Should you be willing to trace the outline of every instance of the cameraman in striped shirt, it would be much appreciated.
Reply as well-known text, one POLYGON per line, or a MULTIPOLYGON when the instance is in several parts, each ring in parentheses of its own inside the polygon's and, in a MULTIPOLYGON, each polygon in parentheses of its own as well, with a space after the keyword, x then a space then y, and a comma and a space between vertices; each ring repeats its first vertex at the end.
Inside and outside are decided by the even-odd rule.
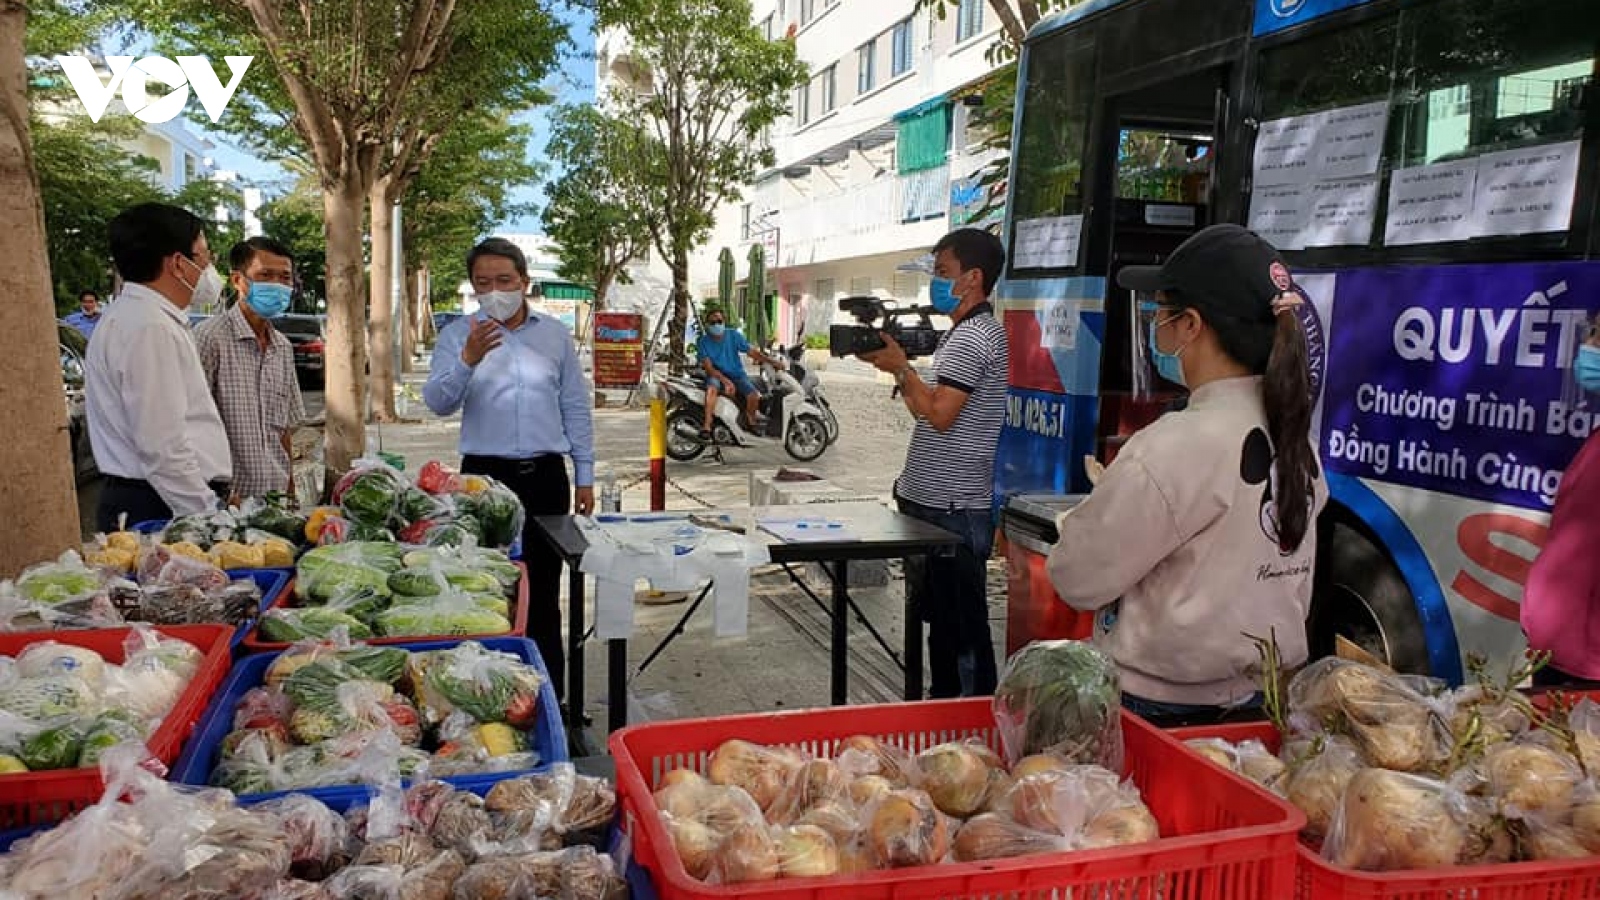
POLYGON ((982 230, 967 228, 948 233, 935 247, 930 304, 955 324, 940 340, 930 385, 915 373, 900 345, 884 334, 887 347, 860 357, 893 377, 903 401, 916 420, 904 467, 893 489, 900 512, 957 534, 963 539, 954 554, 906 560, 905 581, 920 619, 929 625, 928 653, 932 698, 992 695, 998 678, 988 619, 986 564, 994 539, 993 494, 994 462, 1007 402, 1008 338, 989 301, 1004 264, 1005 252, 998 238, 982 230))

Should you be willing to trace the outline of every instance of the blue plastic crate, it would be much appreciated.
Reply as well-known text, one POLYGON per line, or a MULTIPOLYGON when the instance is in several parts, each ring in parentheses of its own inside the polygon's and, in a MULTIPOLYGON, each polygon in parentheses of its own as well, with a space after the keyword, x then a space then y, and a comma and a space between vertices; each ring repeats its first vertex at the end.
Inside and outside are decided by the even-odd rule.
MULTIPOLYGON (((235 708, 248 691, 263 684, 266 672, 279 653, 249 656, 239 660, 206 711, 171 772, 170 781, 199 786, 208 785, 211 773, 217 763, 221 742, 231 732, 235 708)), ((540 694, 537 721, 528 732, 530 746, 541 761, 534 769, 447 777, 440 779, 458 788, 473 790, 480 786, 485 790, 498 781, 547 770, 552 763, 569 761, 564 725, 547 670, 533 641, 523 638, 495 638, 478 640, 486 649, 509 653, 536 667, 545 678, 540 694)), ((372 796, 370 787, 354 785, 293 790, 241 796, 241 802, 253 803, 293 793, 303 793, 329 804, 346 806, 372 796)), ((458 639, 389 645, 413 652, 446 649, 464 643, 458 639)))
POLYGON ((12 845, 19 841, 45 830, 55 827, 54 825, 42 825, 4 831, 0 831, 0 854, 8 852, 12 845))
POLYGON ((154 534, 164 530, 171 520, 156 519, 158 520, 149 520, 133 524, 130 529, 134 533, 145 535, 154 534))
POLYGON ((262 594, 257 616, 244 623, 240 623, 230 644, 230 648, 238 655, 240 645, 253 628, 259 615, 272 606, 288 588, 294 577, 294 569, 274 568, 270 569, 247 569, 227 570, 226 575, 232 580, 252 579, 262 594))

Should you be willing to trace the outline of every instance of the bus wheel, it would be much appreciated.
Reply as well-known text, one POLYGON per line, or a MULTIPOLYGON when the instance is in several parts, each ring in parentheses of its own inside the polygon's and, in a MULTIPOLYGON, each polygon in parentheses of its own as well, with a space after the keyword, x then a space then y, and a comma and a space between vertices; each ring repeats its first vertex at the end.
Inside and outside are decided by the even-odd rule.
POLYGON ((1394 561, 1362 531, 1347 522, 1325 518, 1319 530, 1318 558, 1308 630, 1311 659, 1335 654, 1335 636, 1342 636, 1401 672, 1429 674, 1429 658, 1423 625, 1412 596, 1394 561))

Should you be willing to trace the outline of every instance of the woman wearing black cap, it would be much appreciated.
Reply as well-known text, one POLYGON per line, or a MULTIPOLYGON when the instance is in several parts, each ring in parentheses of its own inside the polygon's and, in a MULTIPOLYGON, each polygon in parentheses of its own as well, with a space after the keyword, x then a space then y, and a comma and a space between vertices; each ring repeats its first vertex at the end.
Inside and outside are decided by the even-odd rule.
POLYGON ((1144 305, 1147 340, 1158 372, 1191 390, 1186 409, 1165 416, 1133 436, 1100 478, 1091 496, 1059 521, 1060 539, 1048 558, 1048 571, 1059 596, 1075 609, 1098 612, 1094 639, 1119 665, 1126 708, 1157 721, 1195 721, 1259 702, 1256 683, 1257 649, 1248 636, 1275 634, 1284 664, 1297 666, 1308 656, 1304 624, 1311 597, 1316 515, 1327 496, 1309 434, 1312 410, 1306 346, 1297 308, 1302 301, 1279 254, 1266 242, 1239 226, 1218 224, 1191 236, 1161 267, 1127 267, 1118 283, 1153 301, 1144 305))

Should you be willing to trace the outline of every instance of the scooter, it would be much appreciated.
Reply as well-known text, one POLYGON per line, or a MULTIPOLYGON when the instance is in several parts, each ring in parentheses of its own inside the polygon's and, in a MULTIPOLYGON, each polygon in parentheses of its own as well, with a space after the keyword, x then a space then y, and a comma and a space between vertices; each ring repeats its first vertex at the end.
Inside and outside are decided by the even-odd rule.
POLYGON ((693 461, 709 448, 717 461, 722 461, 721 447, 728 446, 751 448, 780 442, 789 456, 806 463, 818 458, 832 442, 829 436, 828 414, 807 399, 802 383, 783 368, 762 364, 759 378, 767 385, 758 410, 766 417, 765 428, 758 432, 742 421, 741 404, 724 395, 719 395, 713 414, 713 425, 709 443, 700 437, 704 416, 705 388, 695 379, 684 376, 670 376, 664 384, 668 397, 666 454, 675 461, 693 461))
POLYGON ((835 443, 839 436, 839 422, 826 397, 824 389, 816 372, 803 366, 801 362, 804 351, 803 345, 796 345, 787 349, 779 345, 778 352, 789 359, 788 367, 791 375, 800 385, 806 399, 818 408, 826 425, 829 445, 835 443))

